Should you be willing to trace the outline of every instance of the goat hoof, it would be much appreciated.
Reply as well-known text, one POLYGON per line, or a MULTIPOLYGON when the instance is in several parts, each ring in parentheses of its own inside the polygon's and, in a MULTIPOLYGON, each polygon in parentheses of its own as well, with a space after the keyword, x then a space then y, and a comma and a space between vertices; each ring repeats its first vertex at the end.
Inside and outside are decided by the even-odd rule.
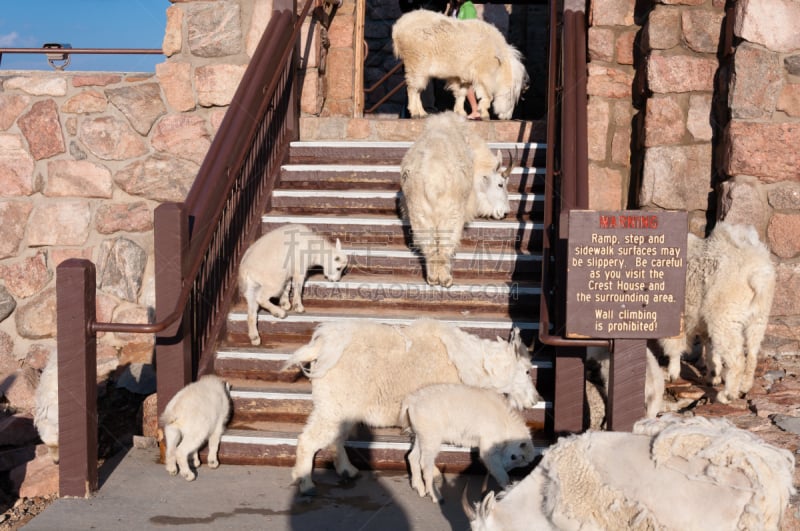
POLYGON ((169 475, 173 476, 177 475, 177 468, 168 468, 166 469, 169 475))
POLYGON ((220 463, 216 460, 212 461, 210 461, 207 463, 209 467, 209 468, 214 469, 218 468, 220 465, 220 463))
POLYGON ((188 473, 183 475, 183 476, 187 481, 191 481, 195 480, 196 476, 195 474, 191 473, 188 473))
POLYGON ((256 346, 260 345, 261 341, 260 336, 256 336, 254 337, 250 337, 250 339, 251 345, 256 346))

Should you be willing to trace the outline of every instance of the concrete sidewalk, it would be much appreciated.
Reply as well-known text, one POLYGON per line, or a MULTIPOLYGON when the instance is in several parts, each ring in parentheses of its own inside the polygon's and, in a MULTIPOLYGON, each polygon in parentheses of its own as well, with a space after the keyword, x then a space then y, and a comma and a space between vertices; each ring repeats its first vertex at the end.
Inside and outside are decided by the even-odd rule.
POLYGON ((356 481, 343 485, 333 470, 316 470, 314 476, 318 493, 316 497, 301 497, 290 483, 290 468, 224 465, 215 470, 200 466, 196 481, 188 482, 179 476, 169 476, 158 460, 158 449, 132 449, 101 471, 100 490, 91 499, 58 499, 22 528, 26 531, 135 530, 139 531, 175 527, 183 529, 306 531, 404 531, 411 530, 428 531, 469 530, 469 523, 461 506, 461 493, 465 482, 469 482, 471 499, 478 498, 483 478, 475 475, 445 475, 446 483, 441 490, 446 502, 440 505, 420 496, 410 487, 408 476, 405 472, 364 471, 356 481))

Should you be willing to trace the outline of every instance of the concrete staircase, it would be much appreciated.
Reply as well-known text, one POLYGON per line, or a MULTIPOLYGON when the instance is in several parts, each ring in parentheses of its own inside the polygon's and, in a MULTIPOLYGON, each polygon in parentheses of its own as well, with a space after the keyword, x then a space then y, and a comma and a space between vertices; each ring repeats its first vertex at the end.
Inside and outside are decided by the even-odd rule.
MULTIPOLYGON (((264 233, 286 223, 302 223, 332 238, 339 238, 351 256, 348 271, 338 283, 327 282, 319 271, 308 278, 303 297, 306 314, 291 313, 281 321, 262 311, 257 322, 263 345, 251 348, 246 331, 246 309, 241 300, 235 300, 229 312, 226 335, 220 340, 214 370, 231 383, 234 413, 220 448, 221 462, 292 466, 297 438, 312 407, 310 383, 299 371, 280 372, 281 365, 294 350, 307 342, 318 323, 366 317, 388 323, 407 323, 419 317, 432 317, 454 323, 466 330, 485 337, 506 337, 514 326, 520 327, 526 344, 533 345, 538 331, 543 165, 545 146, 534 139, 521 142, 492 138, 490 145, 508 155, 517 152, 517 165, 510 176, 511 215, 500 221, 478 220, 468 225, 454 261, 454 285, 449 289, 428 286, 424 279, 424 263, 410 245, 409 227, 398 217, 399 163, 412 142, 395 140, 343 141, 318 140, 294 142, 268 209, 262 219, 264 233)), ((360 467, 404 469, 410 438, 396 429, 371 430, 364 427, 351 437, 347 446, 353 463, 360 467)), ((552 360, 541 352, 534 353, 535 382, 546 401, 524 414, 536 438, 547 444, 552 407, 552 360)), ((478 461, 469 449, 446 446, 439 457, 439 465, 450 471, 466 471, 478 461)), ((324 451, 318 453, 316 466, 331 466, 330 455, 324 451)), ((397 120, 395 134, 405 126, 417 129, 420 121, 397 120)), ((529 123, 506 130, 533 130, 529 123)))

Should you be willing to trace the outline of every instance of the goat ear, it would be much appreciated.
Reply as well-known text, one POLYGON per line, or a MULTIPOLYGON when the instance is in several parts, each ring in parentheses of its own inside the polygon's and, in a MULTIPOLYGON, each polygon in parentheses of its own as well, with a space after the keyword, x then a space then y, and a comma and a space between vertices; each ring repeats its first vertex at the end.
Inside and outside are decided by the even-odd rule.
POLYGON ((337 238, 336 243, 336 250, 341 250, 341 243, 339 238, 337 238))

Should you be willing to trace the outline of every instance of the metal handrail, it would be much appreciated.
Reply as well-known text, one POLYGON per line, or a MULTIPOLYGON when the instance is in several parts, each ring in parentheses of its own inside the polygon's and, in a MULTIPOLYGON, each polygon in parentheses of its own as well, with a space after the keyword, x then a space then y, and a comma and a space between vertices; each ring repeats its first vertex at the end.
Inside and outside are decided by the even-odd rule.
POLYGON ((275 1, 273 14, 184 203, 164 203, 155 210, 156 322, 151 324, 98 322, 95 313, 95 266, 88 260, 70 259, 60 264, 57 271, 59 410, 61 460, 59 466, 59 492, 61 496, 86 496, 97 488, 96 339, 97 332, 156 333, 157 391, 159 413, 174 394, 194 377, 194 362, 198 362, 197 374, 208 370, 208 354, 224 323, 224 310, 234 294, 236 268, 247 243, 254 236, 290 143, 299 135, 296 65, 301 25, 314 0, 307 0, 298 19, 294 0, 275 1))

